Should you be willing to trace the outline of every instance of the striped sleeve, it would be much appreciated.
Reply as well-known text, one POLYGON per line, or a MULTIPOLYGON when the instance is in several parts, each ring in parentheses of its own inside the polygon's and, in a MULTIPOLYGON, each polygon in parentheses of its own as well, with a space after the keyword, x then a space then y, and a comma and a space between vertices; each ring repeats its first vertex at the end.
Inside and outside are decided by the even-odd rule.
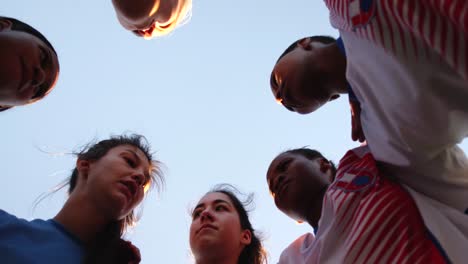
POLYGON ((464 0, 414 0, 410 1, 404 0, 324 0, 330 11, 330 19, 333 26, 340 30, 355 32, 359 37, 367 39, 383 47, 388 51, 398 56, 422 58, 436 54, 466 80, 468 80, 468 52, 467 48, 468 30, 468 2, 464 0))

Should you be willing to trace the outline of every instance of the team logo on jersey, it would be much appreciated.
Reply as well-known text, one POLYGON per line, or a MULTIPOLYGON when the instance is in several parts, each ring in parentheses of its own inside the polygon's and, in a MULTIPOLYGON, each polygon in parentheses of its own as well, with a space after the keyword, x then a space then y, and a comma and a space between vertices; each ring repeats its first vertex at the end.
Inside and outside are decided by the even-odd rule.
POLYGON ((373 185, 375 182, 376 177, 371 173, 363 173, 361 172, 357 174, 350 173, 346 172, 341 177, 336 179, 335 183, 333 184, 333 188, 337 188, 342 190, 346 192, 356 192, 364 190, 373 185))
POLYGON ((348 8, 349 15, 353 28, 354 29, 365 26, 371 22, 375 15, 376 11, 376 7, 375 0, 350 0, 348 8))

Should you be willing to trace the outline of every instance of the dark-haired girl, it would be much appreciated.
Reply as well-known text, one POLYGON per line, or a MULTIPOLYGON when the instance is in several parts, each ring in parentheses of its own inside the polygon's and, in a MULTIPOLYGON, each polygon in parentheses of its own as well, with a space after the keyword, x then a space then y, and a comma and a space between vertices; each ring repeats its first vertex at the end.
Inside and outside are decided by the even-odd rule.
POLYGON ((286 151, 277 156, 270 165, 267 174, 267 181, 276 205, 282 212, 297 221, 306 222, 315 229, 315 240, 308 235, 297 240, 281 254, 280 264, 321 263, 450 263, 444 251, 426 227, 419 211, 412 197, 400 184, 382 175, 379 171, 376 162, 366 146, 348 151, 341 160, 338 169, 318 151, 305 148, 286 151))
POLYGON ((38 219, 31 221, 21 219, 0 210, 0 254, 2 263, 22 263, 26 264, 35 263, 139 263, 140 259, 138 249, 126 241, 122 240, 122 236, 129 226, 134 224, 137 220, 133 210, 142 200, 150 186, 162 180, 158 162, 153 159, 145 140, 141 135, 111 137, 88 147, 78 154, 77 161, 69 182, 69 197, 63 207, 53 219, 45 220, 38 219))
POLYGON ((57 54, 50 42, 38 31, 29 25, 18 20, 0 16, 0 112, 15 106, 33 103, 44 98, 51 91, 55 84, 59 73, 59 64, 57 54))
POLYGON ((236 196, 237 190, 233 187, 229 185, 218 185, 202 197, 193 211, 192 216, 192 223, 190 229, 190 244, 196 263, 197 264, 257 264, 266 263, 266 256, 261 243, 253 228, 244 205, 236 196))

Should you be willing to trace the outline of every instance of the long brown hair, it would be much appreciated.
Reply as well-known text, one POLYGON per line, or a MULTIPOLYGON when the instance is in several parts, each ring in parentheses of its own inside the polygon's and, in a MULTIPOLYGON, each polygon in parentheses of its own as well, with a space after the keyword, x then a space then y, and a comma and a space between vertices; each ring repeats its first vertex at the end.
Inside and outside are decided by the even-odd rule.
MULTIPOLYGON (((138 219, 133 210, 131 213, 121 220, 109 223, 103 230, 96 235, 96 239, 86 246, 87 251, 84 263, 117 264, 127 264, 131 261, 139 258, 132 249, 127 241, 123 240, 122 237, 128 227, 135 225, 138 219)), ((164 179, 160 167, 160 162, 153 159, 149 146, 146 140, 143 136, 134 134, 129 136, 125 135, 115 136, 87 146, 77 154, 78 159, 83 160, 95 161, 98 160, 107 154, 109 150, 121 145, 131 145, 137 147, 144 153, 151 165, 151 186, 156 186, 159 190, 164 183, 164 179)), ((74 168, 69 181, 69 186, 68 193, 71 194, 76 187, 78 176, 78 169, 74 168)))

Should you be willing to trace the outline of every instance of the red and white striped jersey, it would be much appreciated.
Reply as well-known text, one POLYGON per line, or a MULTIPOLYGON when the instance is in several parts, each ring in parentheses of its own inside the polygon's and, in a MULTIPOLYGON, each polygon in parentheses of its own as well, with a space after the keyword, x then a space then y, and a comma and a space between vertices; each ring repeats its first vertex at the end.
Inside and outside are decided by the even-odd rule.
POLYGON ((308 258, 304 263, 438 263, 446 263, 443 251, 438 249, 435 242, 426 228, 419 212, 412 198, 399 184, 381 176, 374 159, 366 146, 349 151, 340 162, 335 181, 328 190, 325 196, 318 231, 311 250, 307 252, 308 258))
POLYGON ((397 56, 406 57, 417 57, 421 59, 434 53, 438 55, 443 61, 449 65, 466 80, 468 79, 468 4, 467 0, 414 0, 410 1, 404 0, 324 0, 330 11, 330 18, 332 25, 341 31, 353 32, 361 38, 367 39, 397 56))
MULTIPOLYGON (((414 198, 420 210, 427 225, 440 241, 455 243, 453 238, 449 238, 437 225, 449 223, 464 236, 464 241, 468 241, 468 216, 463 213, 468 210, 468 160, 464 152, 456 145, 468 136, 468 80, 467 76, 468 2, 463 0, 324 0, 330 10, 331 24, 339 29, 345 47, 347 58, 346 76, 361 106, 361 122, 367 143, 375 159, 381 162, 385 175, 397 178, 401 184, 409 188, 414 198), (424 210, 431 211, 437 209, 446 213, 446 219, 438 224, 424 210)), ((459 252, 452 251, 448 256, 455 256, 459 252)), ((456 233, 451 233, 450 237, 455 237, 456 233)))

